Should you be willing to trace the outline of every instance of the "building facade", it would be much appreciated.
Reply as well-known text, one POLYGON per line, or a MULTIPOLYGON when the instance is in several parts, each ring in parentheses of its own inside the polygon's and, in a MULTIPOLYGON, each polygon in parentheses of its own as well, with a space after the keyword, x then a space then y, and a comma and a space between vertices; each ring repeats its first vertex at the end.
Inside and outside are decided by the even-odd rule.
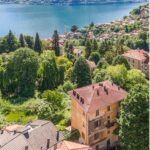
POLYGON ((130 65, 131 68, 138 69, 142 71, 146 76, 147 77, 149 77, 149 52, 147 52, 143 50, 129 50, 129 51, 123 54, 123 55, 127 60, 130 65))
POLYGON ((106 81, 99 83, 90 85, 85 87, 74 90, 69 92, 72 98, 72 110, 71 125, 72 129, 78 129, 81 135, 80 140, 81 143, 86 144, 91 146, 93 150, 100 150, 109 149, 116 146, 118 142, 118 136, 114 134, 114 132, 117 127, 117 125, 116 120, 119 114, 119 108, 121 100, 122 100, 127 96, 127 92, 122 89, 121 88, 110 81, 106 81))

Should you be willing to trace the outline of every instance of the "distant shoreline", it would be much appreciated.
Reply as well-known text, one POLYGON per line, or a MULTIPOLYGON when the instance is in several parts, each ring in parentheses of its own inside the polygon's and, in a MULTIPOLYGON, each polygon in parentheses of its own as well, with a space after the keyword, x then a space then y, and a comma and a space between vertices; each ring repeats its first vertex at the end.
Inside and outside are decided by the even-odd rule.
POLYGON ((129 1, 127 2, 106 2, 92 3, 85 3, 87 4, 83 3, 77 3, 73 4, 69 3, 31 3, 33 2, 29 3, 25 3, 27 2, 21 3, 13 3, 9 2, 11 3, 7 2, 0 2, 0 5, 45 5, 60 6, 86 6, 95 5, 99 5, 114 4, 128 4, 126 3, 130 4, 131 2, 131 4, 136 3, 142 3, 140 4, 146 3, 144 4, 148 3, 148 1, 142 2, 137 2, 129 1))

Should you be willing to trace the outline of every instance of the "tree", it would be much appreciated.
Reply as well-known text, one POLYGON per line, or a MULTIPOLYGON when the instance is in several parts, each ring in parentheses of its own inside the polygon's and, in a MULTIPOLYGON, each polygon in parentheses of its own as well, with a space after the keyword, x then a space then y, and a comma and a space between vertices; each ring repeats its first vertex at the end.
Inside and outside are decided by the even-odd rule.
POLYGON ((95 38, 92 42, 92 50, 97 50, 98 49, 98 45, 96 40, 95 38))
POLYGON ((58 85, 59 78, 58 69, 56 62, 55 54, 51 51, 44 51, 42 55, 41 53, 40 60, 40 65, 38 73, 39 79, 39 86, 40 90, 44 91, 45 90, 49 89, 53 89, 57 87, 58 85))
POLYGON ((71 27, 71 32, 76 32, 78 30, 78 26, 74 25, 71 27))
POLYGON ((63 94, 57 91, 46 90, 48 91, 44 91, 43 95, 42 93, 42 98, 44 98, 49 104, 50 102, 51 108, 51 109, 53 112, 58 111, 60 111, 63 107, 64 109, 63 100, 63 94))
POLYGON ((85 57, 88 58, 90 56, 91 52, 91 44, 89 40, 87 40, 86 43, 85 48, 86 46, 85 51, 85 57))
POLYGON ((117 84, 121 86, 122 87, 124 87, 125 83, 126 83, 127 71, 126 67, 123 65, 117 65, 115 66, 108 66, 106 69, 107 75, 109 75, 112 81, 117 84))
POLYGON ((110 79, 110 77, 107 73, 105 69, 100 69, 102 70, 96 69, 94 72, 94 80, 97 84, 97 82, 102 82, 102 81, 110 79))
POLYGON ((26 45, 25 40, 23 34, 20 34, 19 40, 20 44, 20 47, 25 47, 26 45))
POLYGON ((124 64, 127 69, 130 69, 130 66, 127 60, 121 55, 117 55, 117 56, 113 58, 112 65, 123 64, 124 64))
POLYGON ((89 28, 90 26, 90 29, 94 27, 94 22, 91 22, 89 28))
POLYGON ((90 55, 89 60, 96 62, 94 63, 97 64, 99 62, 100 58, 100 56, 98 52, 92 52, 90 55))
POLYGON ((148 82, 145 77, 145 74, 141 72, 142 71, 135 69, 131 69, 133 70, 129 70, 127 74, 126 84, 125 85, 128 90, 131 89, 138 83, 143 85, 144 84, 148 84, 148 82))
MULTIPOLYGON (((6 90, 10 85, 12 91, 18 96, 29 97, 34 95, 35 85, 36 79, 37 79, 38 61, 38 57, 36 53, 32 50, 28 48, 20 48, 15 51, 13 56, 11 57, 9 62, 8 63, 6 69, 7 67, 5 78, 9 78, 7 79, 6 90)), ((9 90, 8 92, 10 92, 9 90)))
POLYGON ((25 41, 27 45, 27 47, 33 49, 34 47, 34 38, 31 36, 27 36, 29 35, 25 36, 24 37, 25 41))
POLYGON ((57 30, 55 30, 53 36, 52 48, 55 52, 56 56, 59 56, 60 54, 59 40, 59 36, 57 30))
POLYGON ((73 69, 73 75, 74 81, 77 85, 79 87, 85 86, 91 84, 91 77, 89 65, 87 63, 85 58, 83 57, 79 57, 75 63, 73 69))
POLYGON ((17 39, 14 34, 13 34, 11 30, 10 30, 8 34, 5 38, 6 38, 6 50, 10 51, 8 52, 16 50, 18 47, 18 43, 17 39))
POLYGON ((149 104, 149 91, 148 86, 138 84, 135 86, 133 86, 129 93, 129 94, 126 99, 122 102, 121 107, 121 112, 119 120, 120 127, 119 129, 119 133, 121 145, 124 150, 139 150, 137 149, 144 150, 148 150, 149 148, 149 104))
POLYGON ((34 50, 40 54, 41 52, 42 54, 42 45, 40 40, 39 35, 40 34, 36 33, 35 42, 34 46, 34 50))

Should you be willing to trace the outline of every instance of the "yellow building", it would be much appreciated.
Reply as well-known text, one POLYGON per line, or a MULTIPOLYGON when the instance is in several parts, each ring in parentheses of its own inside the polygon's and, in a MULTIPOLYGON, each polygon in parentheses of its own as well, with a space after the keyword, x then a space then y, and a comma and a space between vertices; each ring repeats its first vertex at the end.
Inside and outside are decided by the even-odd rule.
POLYGON ((90 145, 91 146, 93 150, 103 150, 106 148, 114 147, 117 145, 118 139, 117 135, 114 135, 113 132, 117 127, 116 119, 119 113, 119 109, 120 101, 124 99, 127 95, 127 92, 122 89, 121 88, 110 81, 109 82, 108 80, 103 82, 94 84, 81 88, 74 90, 69 92, 72 98, 72 110, 71 125, 72 129, 78 129, 81 135, 80 140, 81 143, 90 145))
POLYGON ((149 76, 149 53, 143 50, 130 50, 124 54, 123 55, 127 60, 130 65, 131 68, 138 69, 142 71, 148 78, 149 76))

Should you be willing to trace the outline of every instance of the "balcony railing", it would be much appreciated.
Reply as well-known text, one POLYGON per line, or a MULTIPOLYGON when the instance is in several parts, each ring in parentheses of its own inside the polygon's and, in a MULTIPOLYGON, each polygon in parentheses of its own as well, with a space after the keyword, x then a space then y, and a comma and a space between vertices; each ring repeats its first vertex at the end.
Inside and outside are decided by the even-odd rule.
POLYGON ((106 119, 101 117, 99 118, 98 118, 88 122, 88 131, 89 135, 99 130, 101 130, 105 128, 106 119), (95 126, 95 122, 97 122, 98 120, 98 124, 99 125, 95 126))

